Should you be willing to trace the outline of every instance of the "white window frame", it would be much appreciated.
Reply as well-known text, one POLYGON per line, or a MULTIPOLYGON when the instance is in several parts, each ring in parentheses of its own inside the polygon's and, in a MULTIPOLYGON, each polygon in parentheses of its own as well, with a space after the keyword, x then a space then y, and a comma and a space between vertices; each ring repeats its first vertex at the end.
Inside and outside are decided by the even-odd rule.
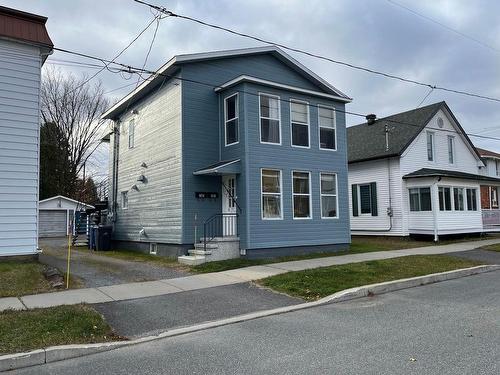
POLYGON ((438 208, 439 212, 444 212, 442 213, 450 212, 454 212, 454 201, 453 190, 453 186, 449 185, 438 185, 438 208), (444 210, 441 210, 440 207, 439 194, 439 190, 441 187, 444 191, 444 189, 450 189, 450 210, 446 210, 446 203, 444 199, 444 192, 443 193, 443 204, 444 210))
POLYGON ((157 255, 158 245, 157 243, 150 243, 150 247, 149 254, 152 255, 157 255))
POLYGON ((225 147, 235 145, 239 143, 240 136, 239 121, 239 97, 237 92, 235 93, 230 95, 224 98, 224 141, 225 147), (232 143, 227 144, 227 123, 234 120, 237 120, 237 141, 232 143), (236 103, 235 113, 235 117, 230 119, 227 118, 227 100, 235 96, 236 96, 235 105, 236 103))
POLYGON ((455 165, 456 163, 455 143, 455 138, 454 136, 448 135, 447 137, 448 157, 448 163, 451 165, 455 165), (450 156, 451 158, 453 160, 450 160, 450 156), (450 151, 450 147, 451 145, 451 149, 450 151), (450 152, 451 150, 451 154, 450 152))
POLYGON ((281 117, 281 100, 280 96, 263 92, 259 92, 258 95, 259 99, 258 103, 259 109, 259 142, 262 144, 274 145, 278 146, 282 145, 282 140, 281 117), (261 120, 264 119, 272 120, 276 120, 276 119, 268 117, 263 117, 261 113, 261 98, 262 96, 266 96, 270 97, 275 98, 278 100, 278 114, 279 138, 279 143, 269 142, 263 142, 262 139, 262 125, 261 120))
POLYGON ((357 184, 358 208, 358 216, 372 216, 372 209, 373 205, 372 200, 371 183, 359 183, 361 184, 357 184), (362 213, 361 208, 361 186, 367 186, 369 187, 370 195, 370 212, 368 213, 362 213))
POLYGON ((310 220, 313 218, 312 197, 311 173, 310 171, 298 170, 292 170, 291 173, 292 189, 292 216, 293 220, 310 220), (308 173, 309 194, 299 193, 294 193, 293 186, 294 179, 293 174, 296 173, 308 173), (294 202, 294 197, 296 196, 308 196, 309 200, 309 216, 307 217, 295 217, 294 202))
POLYGON ((283 220, 283 188, 282 177, 283 173, 281 169, 271 168, 261 168, 260 171, 260 203, 261 219, 264 220, 283 220), (266 170, 279 172, 280 186, 280 217, 272 218, 268 218, 264 217, 263 196, 266 195, 272 195, 274 196, 279 194, 277 193, 273 193, 263 192, 262 180, 262 176, 263 170, 266 170))
POLYGON ((467 187, 463 189, 465 190, 464 198, 464 203, 465 211, 470 212, 479 212, 480 202, 478 202, 478 197, 480 193, 479 193, 477 188, 473 187, 467 187), (467 190, 474 190, 475 192, 475 198, 476 210, 470 209, 469 210, 469 206, 467 194, 467 190))
POLYGON ((426 131, 426 158, 428 162, 430 162, 435 163, 436 159, 435 146, 435 133, 431 131, 426 131), (431 137, 432 159, 431 161, 429 158, 429 137, 431 137))
POLYGON ((289 107, 290 121, 290 141, 291 147, 298 148, 310 149, 311 145, 310 128, 310 105, 308 101, 301 100, 297 99, 290 99, 289 103, 290 103, 289 107), (293 143, 293 132, 292 109, 292 103, 303 104, 307 105, 306 106, 307 114, 307 123, 295 122, 296 124, 301 125, 306 125, 308 130, 308 144, 307 146, 295 145, 293 143))
POLYGON ((466 212, 468 211, 467 207, 466 188, 461 186, 453 186, 452 190, 452 194, 453 210, 457 212, 466 212), (464 209, 462 210, 457 209, 455 205, 455 189, 461 189, 462 191, 463 205, 464 209))
MULTIPOLYGON (((410 214, 413 213, 426 213, 433 212, 434 210, 435 203, 433 200, 433 196, 432 187, 430 186, 411 186, 413 187, 408 187, 408 206, 410 214), (430 197, 430 201, 431 205, 430 210, 422 210, 421 188, 422 189, 429 189, 430 197), (418 190, 419 205, 419 209, 417 210, 411 210, 411 195, 410 190, 416 190, 414 189, 418 190)), ((438 203, 438 207, 437 208, 439 212, 439 201, 438 203)))
POLYGON ((319 148, 320 150, 331 151, 337 151, 337 134, 336 113, 336 109, 335 107, 318 104, 318 135, 318 142, 319 148), (335 138, 335 146, 333 149, 321 147, 321 128, 330 129, 332 128, 326 127, 320 125, 320 113, 319 108, 330 109, 334 112, 333 113, 334 127, 333 127, 335 138))
POLYGON ((320 172, 319 175, 319 180, 320 202, 320 207, 321 219, 339 219, 339 209, 338 188, 338 174, 334 172, 320 172), (336 197, 336 216, 334 217, 327 216, 323 216, 322 197, 324 196, 332 196, 336 197), (333 175, 335 176, 335 180, 336 186, 335 188, 336 194, 325 194, 321 192, 321 179, 322 175, 333 175))
POLYGON ((123 210, 127 210, 129 206, 128 197, 128 191, 121 191, 121 206, 123 210))
POLYGON ((494 186, 490 186, 489 188, 490 192, 490 208, 495 208, 495 209, 499 208, 499 196, 498 198, 499 192, 499 187, 494 186), (497 204, 494 204, 493 196, 493 192, 495 191, 495 195, 494 193, 496 199, 495 202, 497 204))
POLYGON ((135 118, 133 118, 128 121, 128 148, 130 149, 135 148, 135 118))

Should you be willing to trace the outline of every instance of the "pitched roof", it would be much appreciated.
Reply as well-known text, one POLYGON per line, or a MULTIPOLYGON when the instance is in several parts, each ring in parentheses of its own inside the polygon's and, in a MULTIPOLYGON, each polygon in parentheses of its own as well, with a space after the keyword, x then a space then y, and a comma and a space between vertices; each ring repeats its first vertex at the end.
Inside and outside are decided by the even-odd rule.
POLYGON ((500 178, 496 178, 483 175, 479 175, 462 172, 446 170, 435 169, 427 168, 422 168, 422 169, 415 171, 403 176, 403 179, 413 178, 434 177, 443 177, 463 179, 484 181, 495 182, 500 183, 500 178))
POLYGON ((476 147, 476 149, 479 153, 481 157, 486 158, 491 157, 500 159, 500 153, 476 147))
POLYGON ((347 128, 348 154, 349 163, 371 160, 382 158, 400 156, 403 152, 417 136, 437 112, 446 103, 442 102, 438 102, 427 106, 400 113, 376 120, 375 124, 369 125, 365 123, 347 128), (390 130, 389 147, 386 148, 385 128, 387 125, 390 130))
POLYGON ((208 60, 213 60, 241 56, 265 54, 271 54, 286 65, 299 73, 319 87, 326 93, 336 96, 339 99, 349 103, 352 99, 342 92, 334 87, 326 81, 276 46, 265 46, 260 47, 192 54, 176 55, 160 68, 158 70, 156 76, 146 80, 134 90, 123 98, 101 116, 102 118, 109 119, 115 119, 132 103, 147 95, 167 77, 172 77, 176 72, 180 65, 190 63, 208 60))
POLYGON ((41 16, 2 6, 0 6, 0 37, 8 38, 22 41, 27 43, 41 46, 52 49, 53 45, 45 26, 47 19, 46 17, 41 16))

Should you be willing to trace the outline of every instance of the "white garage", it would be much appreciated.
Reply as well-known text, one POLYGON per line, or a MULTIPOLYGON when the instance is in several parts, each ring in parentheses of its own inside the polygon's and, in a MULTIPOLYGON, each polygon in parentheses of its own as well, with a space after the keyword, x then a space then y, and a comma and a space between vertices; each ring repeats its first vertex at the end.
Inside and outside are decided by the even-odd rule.
POLYGON ((39 204, 39 237, 62 237, 70 234, 70 224, 74 217, 76 211, 83 211, 90 208, 95 208, 92 206, 60 195, 40 201, 39 204))

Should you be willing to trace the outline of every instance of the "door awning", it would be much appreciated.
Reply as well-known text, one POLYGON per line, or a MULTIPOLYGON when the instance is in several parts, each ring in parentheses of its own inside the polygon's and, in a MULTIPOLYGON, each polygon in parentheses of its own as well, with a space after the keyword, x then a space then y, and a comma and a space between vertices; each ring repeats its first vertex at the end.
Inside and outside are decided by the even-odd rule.
POLYGON ((240 159, 231 160, 223 161, 210 165, 206 167, 193 172, 194 175, 199 175, 218 176, 225 175, 240 174, 240 159))

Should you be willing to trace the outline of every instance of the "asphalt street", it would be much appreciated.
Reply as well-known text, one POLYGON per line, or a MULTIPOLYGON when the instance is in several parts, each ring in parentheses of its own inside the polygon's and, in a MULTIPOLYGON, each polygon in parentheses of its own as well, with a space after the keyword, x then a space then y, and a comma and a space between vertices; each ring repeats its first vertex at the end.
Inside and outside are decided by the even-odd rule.
POLYGON ((343 303, 333 304, 231 325, 84 357, 16 371, 15 374, 74 374, 261 374, 488 374, 500 374, 500 271, 488 273, 343 303))

